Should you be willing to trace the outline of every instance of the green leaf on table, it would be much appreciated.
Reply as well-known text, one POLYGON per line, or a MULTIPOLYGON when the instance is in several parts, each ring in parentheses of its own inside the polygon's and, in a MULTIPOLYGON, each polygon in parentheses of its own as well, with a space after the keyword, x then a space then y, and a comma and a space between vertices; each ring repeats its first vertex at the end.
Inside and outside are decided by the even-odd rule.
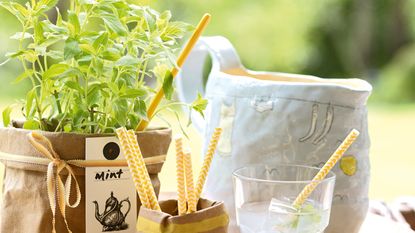
POLYGON ((162 87, 166 98, 167 100, 171 100, 174 89, 173 86, 173 76, 171 72, 167 70, 164 78, 162 87))
POLYGON ((13 109, 12 106, 9 106, 5 108, 2 113, 3 123, 4 127, 8 127, 11 121, 11 113, 13 109))
POLYGON ((65 64, 53 64, 49 69, 45 71, 43 75, 43 79, 46 80, 56 77, 60 75, 69 69, 69 65, 65 64))

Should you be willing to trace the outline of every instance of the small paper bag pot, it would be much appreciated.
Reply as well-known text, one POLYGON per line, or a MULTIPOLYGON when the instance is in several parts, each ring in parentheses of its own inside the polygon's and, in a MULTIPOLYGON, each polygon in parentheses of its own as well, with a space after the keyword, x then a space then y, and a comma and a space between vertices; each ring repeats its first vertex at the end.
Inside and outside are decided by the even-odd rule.
POLYGON ((229 217, 227 213, 223 202, 216 202, 204 199, 200 199, 198 204, 197 211, 193 213, 180 216, 178 216, 177 200, 168 200, 160 202, 160 206, 163 212, 160 212, 141 207, 137 223, 137 230, 141 233, 227 233, 228 231, 229 217))
MULTIPOLYGON (((46 176, 47 166, 20 162, 15 162, 7 159, 1 161, 5 166, 2 195, 2 202, 0 202, 0 233, 49 233, 52 229, 52 214, 47 191, 46 176)), ((87 137, 103 137, 114 136, 114 134, 89 134, 40 132, 49 139, 57 152, 63 160, 85 160, 85 141, 87 137)), ((4 128, 0 127, 0 152, 31 157, 45 158, 28 142, 27 135, 30 131, 18 128, 10 127, 4 128)), ((145 158, 168 154, 167 153, 171 139, 171 129, 156 129, 137 133, 139 143, 145 158)), ((76 176, 79 183, 82 198, 79 206, 75 208, 66 207, 66 216, 70 229, 75 233, 80 233, 85 232, 86 219, 85 206, 85 168, 73 167, 76 176)), ((158 175, 161 170, 163 163, 147 165, 151 181, 158 196, 160 186, 158 175)), ((56 233, 62 233, 67 232, 64 222, 59 210, 57 210, 56 219, 56 233)), ((139 199, 137 199, 137 207, 141 206, 139 199)))

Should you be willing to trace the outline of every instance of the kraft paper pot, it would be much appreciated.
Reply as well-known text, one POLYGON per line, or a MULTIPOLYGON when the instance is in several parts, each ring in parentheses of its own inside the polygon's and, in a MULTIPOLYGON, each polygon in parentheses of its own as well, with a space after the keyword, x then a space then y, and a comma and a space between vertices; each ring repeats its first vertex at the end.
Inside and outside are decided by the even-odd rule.
MULTIPOLYGON (((15 123, 14 127, 0 128, 0 160, 5 166, 2 195, 2 201, 0 205, 0 232, 17 232, 46 233, 52 231, 52 222, 53 216, 48 195, 47 172, 49 163, 58 161, 49 160, 30 144, 27 136, 31 131, 22 129, 15 123), (39 159, 46 162, 39 164, 39 159)), ((81 203, 75 208, 66 207, 66 218, 70 229, 75 233, 85 232, 85 169, 69 163, 69 160, 85 161, 85 138, 90 137, 103 137, 114 136, 114 134, 90 134, 60 133, 37 131, 50 141, 62 161, 73 170, 74 175, 79 184, 81 195, 81 203)), ((144 158, 159 158, 167 154, 168 148, 171 141, 171 129, 155 129, 136 133, 144 158)), ((160 188, 160 182, 158 176, 165 160, 146 165, 157 196, 160 188)), ((57 205, 56 210, 56 232, 68 232, 64 220, 57 205)), ((72 182, 70 203, 74 203, 76 191, 72 182)), ((59 174, 64 183, 69 170, 65 169, 59 174)), ((141 205, 137 197, 137 206, 141 205)))
POLYGON ((223 202, 217 202, 204 199, 200 199, 198 205, 196 212, 180 216, 178 216, 177 200, 170 200, 160 201, 160 206, 163 212, 160 212, 141 207, 137 223, 137 230, 141 233, 227 233, 228 231, 229 217, 227 213, 223 202))

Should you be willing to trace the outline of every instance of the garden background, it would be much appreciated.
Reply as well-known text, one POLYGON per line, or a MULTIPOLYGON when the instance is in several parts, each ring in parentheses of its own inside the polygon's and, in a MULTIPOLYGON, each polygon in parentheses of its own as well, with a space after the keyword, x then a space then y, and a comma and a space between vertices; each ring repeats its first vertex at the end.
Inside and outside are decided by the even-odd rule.
MULTIPOLYGON (((327 78, 362 78, 370 82, 374 87, 374 92, 369 102, 369 127, 372 144, 370 156, 372 167, 370 198, 390 201, 401 195, 415 195, 415 186, 412 181, 415 176, 415 153, 412 146, 415 129, 415 10, 415 0, 321 0, 317 1, 301 0, 263 0, 259 1, 245 0, 160 0, 156 1, 140 1, 141 4, 148 4, 160 10, 171 9, 175 19, 196 23, 204 12, 212 13, 213 19, 204 35, 222 35, 230 39, 238 51, 245 66, 251 69, 309 74, 327 78)), ((0 67, 0 110, 25 96, 30 83, 14 85, 10 83, 22 72, 16 61, 0 67)), ((1 20, 0 29, 0 63, 6 59, 4 55, 16 47, 16 42, 8 38, 18 30, 19 25, 13 16, 4 9, 0 9, 1 20)), ((166 165, 161 174, 163 190, 171 191, 175 189, 175 185, 173 148, 171 148, 166 165)), ((201 137, 193 128, 188 127, 194 153, 201 151, 201 137)), ((200 167, 200 156, 194 156, 194 165, 200 167)), ((178 132, 178 125, 174 123, 173 128, 178 132)), ((58 4, 66 4, 62 1, 58 4)))

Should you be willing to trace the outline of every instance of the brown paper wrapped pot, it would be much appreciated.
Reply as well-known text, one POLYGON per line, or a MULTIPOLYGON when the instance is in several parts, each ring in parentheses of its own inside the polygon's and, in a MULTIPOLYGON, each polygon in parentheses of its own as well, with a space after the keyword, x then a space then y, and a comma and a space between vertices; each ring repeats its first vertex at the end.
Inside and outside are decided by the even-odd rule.
MULTIPOLYGON (((4 160, 3 162, 5 166, 5 171, 3 183, 2 202, 0 205, 0 232, 10 233, 14 232, 21 233, 44 233, 51 232, 52 228, 52 214, 47 193, 46 174, 47 167, 43 165, 30 164, 4 160)), ((56 151, 63 160, 81 159, 85 160, 85 138, 90 137, 102 137, 115 136, 110 134, 87 134, 40 132, 44 135, 51 141, 56 151)), ((27 135, 30 131, 17 128, 9 127, 7 128, 0 128, 0 152, 26 156, 45 158, 37 151, 36 151, 28 141, 27 135)), ((168 148, 171 141, 171 129, 156 129, 137 133, 140 146, 144 157, 150 157, 167 154, 168 148)), ((72 232, 77 233, 85 232, 85 168, 73 167, 81 190, 81 204, 76 208, 66 208, 67 221, 72 232)), ((148 165, 147 168, 157 195, 159 194, 160 185, 158 174, 161 170, 163 162, 156 164, 148 165)), ((67 231, 61 215, 58 211, 56 215, 56 231, 59 233, 67 231)))

